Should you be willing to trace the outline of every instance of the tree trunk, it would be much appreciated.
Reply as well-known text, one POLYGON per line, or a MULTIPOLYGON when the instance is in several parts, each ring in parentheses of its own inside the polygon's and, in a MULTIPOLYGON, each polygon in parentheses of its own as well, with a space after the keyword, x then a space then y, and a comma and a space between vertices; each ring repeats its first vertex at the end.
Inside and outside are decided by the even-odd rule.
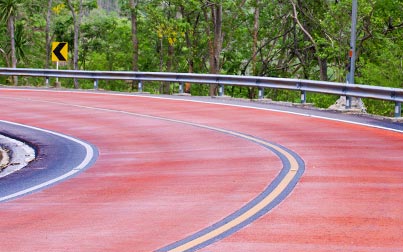
MULTIPOLYGON (((222 3, 216 3, 211 5, 211 17, 210 19, 213 24, 214 32, 214 37, 212 41, 210 37, 211 35, 210 27, 207 24, 206 32, 209 39, 208 43, 209 45, 209 51, 210 73, 213 74, 218 74, 220 69, 220 56, 222 49, 223 40, 222 25, 222 3)), ((217 84, 211 84, 209 92, 211 97, 217 95, 218 88, 217 84)), ((206 10, 204 13, 207 21, 209 20, 206 10)))
MULTIPOLYGON (((260 0, 256 0, 255 4, 256 4, 255 10, 254 13, 253 35, 252 56, 252 75, 257 76, 256 59, 258 44, 258 38, 259 26, 260 6, 260 0)), ((253 87, 249 87, 248 90, 248 96, 251 100, 255 98, 255 88, 253 87)))
MULTIPOLYGON (((132 70, 134 71, 138 71, 139 69, 138 65, 139 51, 139 45, 137 33, 137 7, 138 1, 136 0, 130 0, 130 5, 131 21, 131 25, 132 45, 133 49, 132 62, 132 70)), ((136 87, 138 83, 138 82, 134 80, 133 80, 131 86, 132 84, 131 90, 133 90, 135 85, 136 87)))
POLYGON ((319 62, 320 74, 320 80, 324 81, 328 81, 327 68, 327 59, 324 59, 320 57, 318 57, 319 62))
MULTIPOLYGON (((193 73, 194 71, 194 63, 193 59, 189 59, 188 64, 189 64, 188 73, 193 73)), ((191 92, 191 83, 186 82, 185 84, 184 91, 186 93, 190 94, 191 92)))
MULTIPOLYGON (((168 44, 168 58, 166 67, 167 71, 167 72, 171 72, 172 70, 174 54, 174 46, 170 44, 168 44)), ((170 82, 164 82, 163 85, 163 94, 170 94, 170 82)))
POLYGON ((222 5, 218 5, 213 9, 214 27, 214 62, 213 71, 215 74, 219 73, 220 65, 220 56, 222 48, 223 41, 222 30, 222 5))
MULTIPOLYGON (((11 56, 11 67, 16 69, 17 65, 16 49, 15 44, 15 30, 14 19, 14 15, 10 15, 9 19, 8 20, 8 27, 10 35, 11 56)), ((13 83, 16 87, 18 84, 18 78, 17 76, 13 76, 12 79, 13 79, 13 83)))
POLYGON ((137 10, 136 10, 138 2, 137 0, 130 0, 131 18, 131 26, 132 40, 133 52, 132 65, 132 69, 133 71, 137 71, 139 70, 138 66, 139 46, 137 34, 137 10))
POLYGON ((48 3, 47 13, 46 20, 45 37, 46 35, 46 57, 45 68, 48 69, 50 68, 51 56, 51 44, 50 29, 51 17, 52 1, 54 0, 49 0, 48 3))
POLYGON ((260 7, 260 0, 256 0, 256 5, 254 15, 254 20, 253 35, 253 39, 252 58, 252 73, 253 75, 257 75, 256 62, 256 57, 258 45, 258 39, 259 25, 260 7))
MULTIPOLYGON (((188 55, 187 59, 188 65, 188 73, 193 73, 194 71, 194 59, 193 46, 194 42, 192 43, 191 35, 189 31, 187 29, 185 32, 185 36, 186 44, 188 51, 188 55)), ((184 92, 190 94, 191 90, 191 83, 186 82, 184 86, 184 92)), ((182 16, 185 17, 185 9, 183 5, 180 7, 182 16)), ((198 16, 194 25, 193 30, 196 30, 196 27, 198 23, 199 18, 198 16)), ((186 19, 189 24, 191 24, 191 21, 188 15, 186 18, 186 19)), ((193 38, 193 42, 194 41, 197 39, 193 38)))
MULTIPOLYGON (((83 0, 79 0, 79 5, 78 14, 77 16, 75 10, 72 5, 71 0, 67 0, 70 9, 73 17, 74 27, 74 47, 73 60, 73 64, 74 70, 78 70, 78 60, 79 54, 78 56, 79 48, 79 38, 80 26, 83 13, 82 8, 82 4, 83 0)), ((78 89, 79 88, 79 84, 77 79, 75 77, 74 80, 74 88, 78 89)))

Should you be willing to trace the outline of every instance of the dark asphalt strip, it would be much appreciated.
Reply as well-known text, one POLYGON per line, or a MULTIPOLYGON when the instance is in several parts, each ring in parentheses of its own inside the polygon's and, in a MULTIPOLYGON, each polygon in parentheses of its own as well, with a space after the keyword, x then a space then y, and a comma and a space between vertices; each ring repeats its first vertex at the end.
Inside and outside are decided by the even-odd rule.
POLYGON ((0 133, 11 138, 16 139, 29 145, 36 150, 36 158, 24 168, 4 177, 0 178, 0 202, 8 201, 17 198, 42 190, 74 176, 85 170, 94 164, 98 156, 98 152, 94 146, 72 137, 66 136, 58 133, 4 121, 0 121, 0 133))

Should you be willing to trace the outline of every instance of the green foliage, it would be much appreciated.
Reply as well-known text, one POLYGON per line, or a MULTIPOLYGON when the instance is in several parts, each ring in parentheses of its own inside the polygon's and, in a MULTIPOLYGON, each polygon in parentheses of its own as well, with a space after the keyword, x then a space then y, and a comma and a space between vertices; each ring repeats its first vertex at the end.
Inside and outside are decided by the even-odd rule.
POLYGON ((15 30, 15 37, 16 51, 16 55, 18 59, 22 60, 26 58, 26 49, 28 46, 28 42, 27 38, 23 24, 20 23, 16 25, 15 30))
POLYGON ((18 9, 21 2, 16 0, 0 0, 0 22, 7 23, 7 21, 11 16, 15 16, 17 12, 17 8, 18 9))
POLYGON ((92 70, 129 70, 132 51, 130 44, 130 30, 130 25, 127 19, 121 18, 115 13, 109 13, 109 14, 102 10, 93 10, 83 21, 81 28, 82 36, 81 43, 80 60, 82 68, 92 70))
MULTIPOLYGON (((229 74, 315 79, 323 78, 320 70, 325 69, 326 79, 344 83, 347 73, 351 20, 351 0, 341 1, 304 1, 234 0, 201 1, 197 0, 150 0, 142 1, 134 0, 137 4, 134 10, 137 15, 139 50, 138 64, 140 71, 164 71, 205 73, 209 72, 212 35, 214 31, 213 23, 206 16, 211 15, 213 4, 221 4, 223 8, 223 19, 222 30, 224 35, 220 57, 220 73, 229 74), (295 17, 291 3, 296 4, 297 17, 295 17), (258 36, 254 42, 255 28, 258 36), (211 37, 207 36, 209 29, 211 37)), ((403 88, 403 0, 375 1, 358 0, 358 18, 356 82, 371 85, 403 88)), ((83 0, 84 17, 80 25, 79 62, 80 69, 93 70, 132 70, 133 52, 131 22, 131 11, 129 0, 83 0)), ((19 67, 41 68, 46 64, 46 39, 45 35, 47 8, 47 1, 35 0, 26 1, 0 0, 0 66, 10 65, 11 56, 10 39, 7 21, 13 15, 15 19, 15 44, 19 67)), ((65 0, 53 0, 50 25, 52 41, 69 42, 70 61, 60 68, 72 69, 72 59, 74 31, 72 15, 65 0)), ((267 89, 266 96, 274 100, 300 102, 300 92, 267 89)), ((369 112, 385 115, 393 115, 393 104, 365 99, 365 104, 369 112)), ((225 93, 234 97, 254 98, 258 90, 237 86, 225 88, 225 93)), ((309 93, 308 101, 319 107, 329 107, 338 97, 309 93)), ((100 81, 99 88, 130 92, 133 84, 120 81, 100 81)), ((207 95, 210 91, 208 85, 192 85, 191 95, 207 95)), ((144 83, 145 92, 161 93, 161 83, 144 83)), ((43 81, 32 78, 22 78, 20 84, 43 85, 43 81)), ((93 88, 92 81, 81 81, 82 88, 93 88)), ((73 87, 72 80, 63 80, 63 86, 73 87)), ((178 83, 170 85, 170 92, 177 92, 178 83)), ((71 1, 77 12, 79 0, 71 1)))
POLYGON ((0 25, 0 64, 4 66, 6 65, 6 61, 5 63, 9 50, 8 48, 9 46, 9 38, 6 26, 4 25, 0 25))

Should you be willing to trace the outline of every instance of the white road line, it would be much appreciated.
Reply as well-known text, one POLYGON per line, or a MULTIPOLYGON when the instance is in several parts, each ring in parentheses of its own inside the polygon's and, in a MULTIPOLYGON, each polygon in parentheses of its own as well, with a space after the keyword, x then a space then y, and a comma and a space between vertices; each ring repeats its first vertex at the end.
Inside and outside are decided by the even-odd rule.
POLYGON ((86 151, 85 157, 81 163, 75 167, 74 167, 68 172, 60 176, 50 180, 31 187, 0 198, 0 202, 4 201, 27 194, 63 180, 79 172, 83 169, 87 167, 90 163, 94 156, 94 151, 92 147, 88 144, 82 141, 69 136, 65 135, 55 132, 31 126, 21 124, 7 121, 0 120, 0 122, 27 128, 47 133, 52 134, 56 136, 61 137, 79 144, 83 146, 86 151))
POLYGON ((91 94, 98 95, 107 95, 129 97, 140 97, 145 98, 167 100, 180 101, 184 101, 196 103, 209 104, 226 106, 252 109, 282 113, 296 115, 306 117, 315 118, 346 123, 356 125, 363 126, 401 133, 403 133, 403 130, 401 130, 375 125, 334 118, 303 113, 268 108, 264 108, 252 106, 233 104, 229 104, 217 102, 182 99, 179 97, 174 98, 166 97, 154 96, 137 94, 133 95, 134 94, 109 93, 104 93, 84 91, 76 91, 72 90, 72 91, 45 90, 21 89, 5 88, 1 88, 4 90, 11 90, 41 92, 69 93, 91 94))

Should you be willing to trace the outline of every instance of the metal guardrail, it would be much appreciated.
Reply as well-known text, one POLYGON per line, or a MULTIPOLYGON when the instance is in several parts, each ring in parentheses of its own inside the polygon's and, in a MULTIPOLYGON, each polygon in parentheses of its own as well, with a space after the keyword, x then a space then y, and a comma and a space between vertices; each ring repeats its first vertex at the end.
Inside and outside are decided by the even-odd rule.
MULTIPOLYGON (((138 81, 138 86, 140 93, 143 88, 143 82, 148 81, 155 81, 176 82, 180 84, 180 88, 179 92, 183 92, 183 83, 216 84, 219 86, 219 96, 224 95, 224 85, 257 87, 259 90, 259 99, 263 98, 264 94, 264 88, 284 89, 297 91, 301 91, 301 103, 306 103, 306 93, 309 92, 331 94, 349 97, 368 98, 395 102, 395 117, 401 117, 401 104, 403 101, 403 89, 364 85, 319 81, 266 77, 226 75, 199 74, 177 73, 149 72, 111 71, 86 71, 64 70, 40 69, 10 68, 0 68, 0 75, 7 76, 22 76, 41 77, 46 78, 46 86, 49 82, 49 78, 66 78, 89 79, 94 80, 94 89, 98 89, 98 80, 129 80, 138 81)), ((349 108, 350 104, 345 106, 349 108)))

